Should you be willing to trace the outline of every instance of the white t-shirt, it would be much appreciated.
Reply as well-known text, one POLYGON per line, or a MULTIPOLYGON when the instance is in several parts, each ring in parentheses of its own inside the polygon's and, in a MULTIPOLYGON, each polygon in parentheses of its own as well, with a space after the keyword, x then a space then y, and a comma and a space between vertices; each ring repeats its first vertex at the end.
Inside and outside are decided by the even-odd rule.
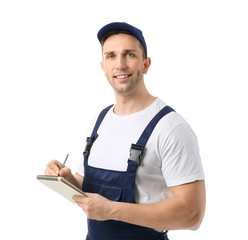
MULTIPOLYGON (((138 167, 136 175, 136 189, 135 194, 136 202, 145 204, 152 203, 171 197, 171 193, 168 187, 175 186, 204 179, 204 174, 199 153, 199 149, 196 137, 188 123, 176 112, 171 112, 162 118, 158 123, 150 137, 146 145, 144 156, 141 165, 138 167)), ((98 137, 91 149, 88 164, 93 167, 121 171, 126 171, 127 167, 127 161, 129 157, 131 144, 136 143, 143 131, 151 120, 166 104, 158 98, 148 107, 140 112, 125 116, 118 116, 113 111, 113 107, 109 110, 100 126, 98 130, 98 137)), ((80 175, 84 176, 84 163, 82 158, 77 171, 80 175)), ((88 136, 90 136, 96 121, 97 115, 90 127, 88 136)))

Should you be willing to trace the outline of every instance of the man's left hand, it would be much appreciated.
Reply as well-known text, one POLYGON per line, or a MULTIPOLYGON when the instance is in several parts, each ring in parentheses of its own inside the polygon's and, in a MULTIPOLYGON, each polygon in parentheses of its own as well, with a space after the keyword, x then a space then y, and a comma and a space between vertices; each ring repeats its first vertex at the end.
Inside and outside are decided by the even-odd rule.
POLYGON ((102 221, 111 219, 111 211, 113 210, 111 206, 112 201, 109 200, 102 196, 98 194, 88 193, 86 193, 87 197, 77 195, 73 196, 73 200, 75 201, 78 206, 82 208, 90 220, 91 219, 102 221))

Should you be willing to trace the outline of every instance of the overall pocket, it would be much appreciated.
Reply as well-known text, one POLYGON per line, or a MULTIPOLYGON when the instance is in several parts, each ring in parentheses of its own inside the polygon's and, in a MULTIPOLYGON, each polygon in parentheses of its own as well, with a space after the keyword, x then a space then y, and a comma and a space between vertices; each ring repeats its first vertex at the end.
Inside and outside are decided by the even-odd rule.
POLYGON ((97 193, 106 198, 112 201, 118 201, 121 199, 122 191, 123 191, 122 186, 111 184, 108 183, 95 181, 94 179, 85 178, 83 181, 83 191, 86 192, 93 193, 97 193))

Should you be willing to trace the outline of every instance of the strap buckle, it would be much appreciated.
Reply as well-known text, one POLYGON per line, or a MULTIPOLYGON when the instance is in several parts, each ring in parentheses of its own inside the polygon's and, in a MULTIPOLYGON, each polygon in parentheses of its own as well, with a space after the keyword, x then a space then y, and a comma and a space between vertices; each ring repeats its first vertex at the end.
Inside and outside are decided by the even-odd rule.
POLYGON ((142 158, 144 153, 144 148, 146 148, 142 145, 134 144, 132 144, 130 150, 130 156, 128 160, 133 161, 138 163, 139 166, 141 163, 142 158))
POLYGON ((86 142, 85 150, 84 150, 83 154, 85 154, 89 155, 91 147, 92 147, 94 139, 94 137, 87 137, 86 142))

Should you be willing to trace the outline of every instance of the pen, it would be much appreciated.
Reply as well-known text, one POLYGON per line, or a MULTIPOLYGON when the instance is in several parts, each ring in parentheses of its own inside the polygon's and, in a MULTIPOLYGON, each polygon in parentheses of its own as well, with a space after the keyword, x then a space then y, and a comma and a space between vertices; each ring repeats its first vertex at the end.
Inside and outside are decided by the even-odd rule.
POLYGON ((61 168, 61 169, 65 167, 65 164, 69 156, 69 155, 68 153, 65 159, 61 168))
MULTIPOLYGON (((68 153, 63 163, 61 168, 60 169, 60 170, 65 167, 66 162, 69 156, 69 155, 68 153)), ((60 176, 60 174, 57 175, 60 176)))

